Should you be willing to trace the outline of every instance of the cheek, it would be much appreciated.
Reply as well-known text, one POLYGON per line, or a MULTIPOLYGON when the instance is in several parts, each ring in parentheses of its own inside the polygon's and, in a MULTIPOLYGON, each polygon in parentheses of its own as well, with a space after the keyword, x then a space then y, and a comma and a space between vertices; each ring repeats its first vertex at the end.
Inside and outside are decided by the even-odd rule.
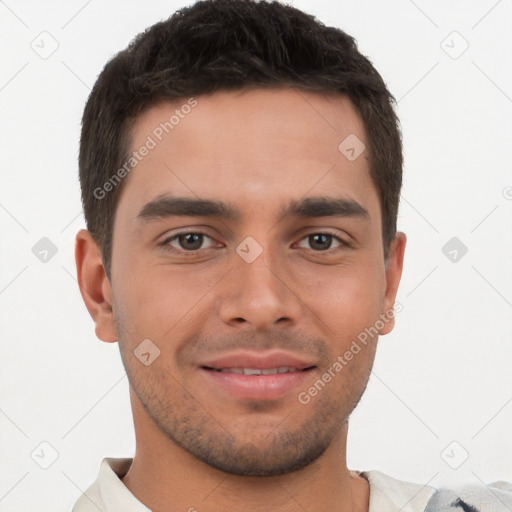
POLYGON ((366 262, 361 258, 358 262, 351 262, 335 267, 319 266, 314 275, 295 275, 298 293, 307 304, 328 326, 335 333, 345 338, 348 333, 353 334, 373 323, 379 318, 384 294, 384 267, 370 261, 366 262))
POLYGON ((125 280, 116 287, 117 296, 122 299, 119 310, 123 322, 127 322, 127 330, 137 338, 144 337, 156 340, 164 340, 169 337, 171 332, 176 335, 192 323, 197 327, 200 323, 210 296, 209 292, 214 290, 216 284, 222 276, 221 269, 192 269, 184 265, 180 268, 171 268, 165 265, 144 265, 140 259, 138 263, 125 272, 130 278, 125 280))

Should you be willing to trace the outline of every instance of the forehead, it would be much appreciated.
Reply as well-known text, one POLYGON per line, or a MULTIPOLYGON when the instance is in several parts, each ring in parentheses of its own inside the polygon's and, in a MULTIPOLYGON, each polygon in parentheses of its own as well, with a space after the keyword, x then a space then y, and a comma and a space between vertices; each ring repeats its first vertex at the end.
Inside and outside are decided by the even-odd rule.
POLYGON ((309 194, 316 196, 333 194, 364 203, 369 211, 378 199, 370 179, 364 125, 356 109, 346 96, 313 93, 291 88, 226 91, 155 105, 137 119, 131 133, 131 152, 139 152, 144 146, 151 147, 130 171, 118 207, 130 206, 132 210, 164 194, 206 198, 216 197, 231 202, 244 198, 239 209, 246 210, 272 204, 279 210, 284 200, 296 200, 309 194))

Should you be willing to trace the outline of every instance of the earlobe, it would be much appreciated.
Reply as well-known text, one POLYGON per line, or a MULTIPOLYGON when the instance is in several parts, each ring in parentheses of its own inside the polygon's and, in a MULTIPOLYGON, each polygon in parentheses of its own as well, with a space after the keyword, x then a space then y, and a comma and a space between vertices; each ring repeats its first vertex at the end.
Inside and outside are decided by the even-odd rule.
POLYGON ((403 268, 403 264, 406 241, 406 237, 405 233, 397 232, 390 246, 388 258, 385 268, 386 287, 381 314, 386 320, 383 327, 380 331, 380 335, 388 334, 394 328, 395 322, 395 315, 394 306, 403 268))
POLYGON ((117 342, 112 303, 112 292, 111 285, 107 277, 101 256, 101 251, 88 230, 81 230, 76 234, 75 255, 78 281, 81 294, 87 308, 96 325, 95 331, 98 338, 106 342, 117 342))

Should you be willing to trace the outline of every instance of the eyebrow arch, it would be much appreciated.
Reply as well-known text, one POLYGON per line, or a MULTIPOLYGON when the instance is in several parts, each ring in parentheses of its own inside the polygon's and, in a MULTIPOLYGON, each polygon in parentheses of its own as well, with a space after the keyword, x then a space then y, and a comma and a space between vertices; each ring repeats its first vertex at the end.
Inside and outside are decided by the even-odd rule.
POLYGON ((324 217, 358 217, 365 220, 370 220, 370 216, 367 210, 357 202, 353 200, 341 197, 336 198, 332 197, 312 197, 297 201, 291 201, 287 208, 280 213, 283 217, 287 216, 307 218, 324 217))
MULTIPOLYGON (((213 217, 231 220, 238 220, 241 215, 239 211, 223 201, 170 196, 166 195, 158 197, 143 206, 137 217, 139 220, 146 221, 161 219, 170 216, 190 216, 213 217)), ((344 198, 322 197, 310 197, 297 201, 291 201, 288 206, 281 211, 281 218, 289 216, 303 218, 328 217, 357 217, 367 220, 371 217, 366 209, 354 200, 344 198)))
POLYGON ((239 213, 230 206, 222 201, 169 196, 160 196, 146 204, 141 210, 137 216, 139 220, 145 221, 161 219, 170 216, 193 216, 214 217, 235 220, 239 217, 239 213))

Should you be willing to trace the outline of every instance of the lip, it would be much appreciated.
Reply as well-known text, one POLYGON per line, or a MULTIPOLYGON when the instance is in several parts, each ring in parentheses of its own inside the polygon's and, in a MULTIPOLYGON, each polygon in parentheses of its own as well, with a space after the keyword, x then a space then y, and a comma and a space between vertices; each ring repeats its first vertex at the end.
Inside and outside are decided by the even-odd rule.
POLYGON ((308 360, 299 356, 282 351, 273 351, 262 353, 244 351, 226 354, 217 358, 204 361, 200 363, 200 367, 206 367, 219 369, 222 368, 252 368, 267 369, 279 367, 294 367, 300 370, 318 365, 315 360, 308 360))
POLYGON ((209 381, 211 390, 218 390, 231 397, 244 400, 269 401, 284 397, 294 389, 300 386, 304 387, 304 382, 311 377, 312 372, 317 368, 315 362, 286 352, 275 351, 266 353, 244 352, 227 354, 200 364, 201 374, 209 381), (296 368, 297 372, 263 375, 243 375, 235 373, 221 372, 216 370, 223 368, 250 368, 263 370, 283 367, 291 367, 296 368))

